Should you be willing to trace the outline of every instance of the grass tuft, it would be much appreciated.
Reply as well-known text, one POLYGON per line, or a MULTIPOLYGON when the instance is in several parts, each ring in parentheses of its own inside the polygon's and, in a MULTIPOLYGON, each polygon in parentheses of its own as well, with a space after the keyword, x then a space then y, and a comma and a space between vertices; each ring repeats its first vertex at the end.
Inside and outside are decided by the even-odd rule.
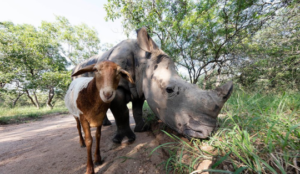
POLYGON ((61 114, 68 113, 68 111, 66 107, 62 106, 57 106, 51 110, 50 108, 46 107, 45 107, 38 109, 35 107, 26 107, 6 108, 1 108, 0 119, 0 125, 6 124, 17 123, 25 122, 29 120, 32 120, 37 119, 43 116, 43 115, 54 114, 61 114))
POLYGON ((218 119, 219 128, 209 140, 202 140, 192 139, 190 143, 182 141, 176 136, 166 133, 169 137, 173 138, 176 144, 163 144, 159 147, 164 147, 170 151, 170 156, 165 165, 169 172, 178 173, 197 173, 197 166, 204 160, 211 160, 212 164, 209 169, 204 171, 220 173, 295 173, 300 171, 300 93, 294 93, 271 94, 255 93, 248 93, 236 90, 225 105, 222 111, 223 116, 218 119), (189 156, 189 160, 183 162, 183 156, 189 156), (208 146, 210 150, 204 150, 208 146))

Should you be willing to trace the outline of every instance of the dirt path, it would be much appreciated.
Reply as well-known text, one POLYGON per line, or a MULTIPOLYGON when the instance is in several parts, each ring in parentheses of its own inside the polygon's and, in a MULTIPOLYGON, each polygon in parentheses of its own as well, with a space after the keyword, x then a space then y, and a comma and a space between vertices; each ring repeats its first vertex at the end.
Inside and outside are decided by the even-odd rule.
MULTIPOLYGON (((86 166, 86 148, 80 148, 75 119, 70 115, 58 115, 60 116, 49 117, 42 120, 24 124, 16 125, 0 126, 0 174, 6 174, 10 173, 15 174, 35 174, 40 173, 44 174, 73 173, 85 174, 86 166)), ((114 125, 102 127, 102 134, 100 148, 101 155, 104 160, 103 164, 95 167, 95 173, 114 174, 119 174, 130 173, 130 174, 143 173, 152 174, 157 173, 165 173, 162 166, 160 164, 165 157, 159 149, 153 156, 148 155, 154 147, 158 146, 158 143, 151 132, 136 133, 137 137, 135 142, 131 144, 127 143, 127 139, 123 140, 121 145, 114 144, 111 140, 114 134, 116 127, 112 114, 109 111, 108 116, 114 125)), ((131 115, 131 125, 134 129, 134 122, 131 115)), ((95 134, 95 130, 93 127, 92 131, 93 139, 95 134)), ((93 153, 95 146, 95 139, 93 145, 93 153)))

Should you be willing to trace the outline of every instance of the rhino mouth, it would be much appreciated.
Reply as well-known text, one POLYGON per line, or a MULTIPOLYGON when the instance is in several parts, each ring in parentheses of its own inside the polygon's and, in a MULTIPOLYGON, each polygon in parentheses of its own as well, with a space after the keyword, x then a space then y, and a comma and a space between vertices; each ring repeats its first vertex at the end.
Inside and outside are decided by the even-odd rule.
POLYGON ((184 134, 190 137, 199 138, 204 139, 208 137, 208 135, 202 131, 197 131, 190 129, 185 129, 184 132, 184 134))
POLYGON ((202 125, 197 128, 198 129, 193 129, 189 127, 186 128, 183 133, 189 137, 196 138, 206 139, 207 138, 211 135, 214 129, 214 127, 204 126, 202 125))

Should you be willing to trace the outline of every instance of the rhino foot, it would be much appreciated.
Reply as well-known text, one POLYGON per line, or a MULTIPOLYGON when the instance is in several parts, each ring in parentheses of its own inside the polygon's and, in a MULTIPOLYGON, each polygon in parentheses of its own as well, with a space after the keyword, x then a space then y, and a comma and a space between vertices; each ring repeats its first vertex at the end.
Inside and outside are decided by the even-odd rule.
POLYGON ((114 143, 121 144, 122 141, 124 137, 124 135, 120 134, 116 134, 112 140, 114 143))
POLYGON ((135 141, 136 137, 136 136, 131 130, 130 128, 130 130, 122 132, 121 131, 116 134, 112 140, 114 143, 120 144, 125 136, 128 137, 128 142, 132 142, 135 141))
POLYGON ((128 132, 126 136, 128 137, 128 142, 130 142, 130 143, 135 141, 136 137, 136 135, 131 131, 132 132, 128 132))
POLYGON ((137 124, 134 129, 134 132, 143 132, 151 130, 150 129, 150 125, 144 123, 142 124, 137 124))

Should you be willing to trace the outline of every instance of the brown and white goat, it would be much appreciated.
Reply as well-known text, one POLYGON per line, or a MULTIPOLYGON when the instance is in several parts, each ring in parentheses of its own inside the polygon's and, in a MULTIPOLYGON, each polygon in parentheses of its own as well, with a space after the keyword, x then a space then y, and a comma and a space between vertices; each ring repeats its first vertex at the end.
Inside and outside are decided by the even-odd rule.
POLYGON ((101 127, 106 113, 109 107, 110 103, 114 98, 116 94, 116 90, 121 77, 126 78, 129 82, 134 83, 129 73, 122 69, 120 66, 113 62, 109 61, 104 61, 99 63, 88 66, 74 73, 72 76, 76 76, 88 72, 95 72, 95 77, 81 77, 76 79, 72 81, 65 97, 65 103, 69 111, 73 115, 77 122, 77 126, 79 134, 81 146, 87 145, 87 169, 86 174, 94 173, 94 170, 91 153, 92 142, 93 140, 91 134, 90 127, 97 127, 96 132, 96 148, 94 156, 94 160, 95 164, 101 164, 100 147, 101 127), (85 145, 81 132, 81 128, 80 123, 81 123, 85 136, 85 145))

